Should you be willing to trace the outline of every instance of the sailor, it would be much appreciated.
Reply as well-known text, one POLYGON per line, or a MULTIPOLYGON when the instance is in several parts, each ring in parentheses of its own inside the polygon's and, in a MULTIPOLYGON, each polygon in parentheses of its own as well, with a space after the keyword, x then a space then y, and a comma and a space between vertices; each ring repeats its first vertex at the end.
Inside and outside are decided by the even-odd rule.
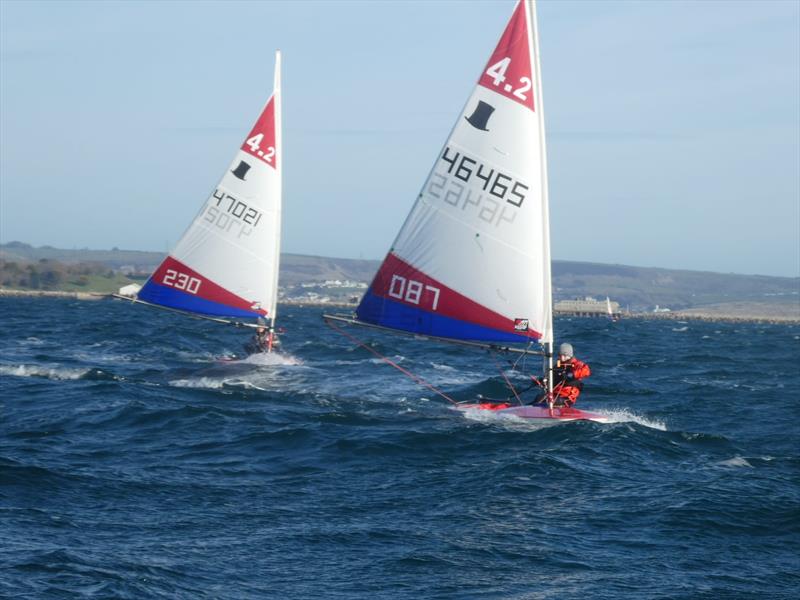
POLYGON ((574 406, 583 388, 582 380, 591 375, 591 371, 588 365, 575 357, 572 345, 568 343, 562 343, 559 348, 559 358, 553 370, 553 387, 556 405, 562 404, 568 407, 574 406))
MULTIPOLYGON (((572 345, 568 343, 562 343, 559 348, 559 356, 552 373, 553 381, 553 387, 554 405, 570 407, 575 404, 583 388, 582 380, 591 375, 591 371, 588 365, 575 357, 572 345)), ((542 392, 529 404, 540 404, 546 402, 548 393, 542 392)), ((544 384, 534 379, 540 385, 544 384)))
POLYGON ((263 326, 258 326, 256 332, 245 346, 245 349, 248 354, 252 354, 269 352, 269 334, 267 328, 263 326))

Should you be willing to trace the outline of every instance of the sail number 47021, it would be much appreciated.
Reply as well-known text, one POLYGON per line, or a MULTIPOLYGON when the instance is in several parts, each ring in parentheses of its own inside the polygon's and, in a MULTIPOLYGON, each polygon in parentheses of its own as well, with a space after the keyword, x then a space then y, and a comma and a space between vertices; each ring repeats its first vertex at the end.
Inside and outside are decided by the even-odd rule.
POLYGON ((162 279, 162 284, 173 287, 176 289, 185 291, 192 294, 197 294, 201 284, 201 280, 195 277, 192 277, 174 270, 172 269, 167 269, 162 279))
POLYGON ((394 274, 388 292, 388 296, 417 305, 421 303, 423 299, 427 299, 431 301, 432 310, 437 310, 440 292, 439 288, 414 280, 394 274))

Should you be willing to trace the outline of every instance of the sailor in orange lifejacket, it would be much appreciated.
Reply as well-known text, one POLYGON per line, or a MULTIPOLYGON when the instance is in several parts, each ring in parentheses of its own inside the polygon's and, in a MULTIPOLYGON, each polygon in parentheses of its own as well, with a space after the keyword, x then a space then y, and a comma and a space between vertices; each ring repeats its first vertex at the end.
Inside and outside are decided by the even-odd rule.
POLYGON ((553 370, 553 387, 556 405, 562 404, 569 407, 575 404, 583 388, 582 380, 591 375, 591 370, 587 364, 574 357, 572 345, 568 343, 562 343, 559 348, 559 358, 553 370))
MULTIPOLYGON (((588 365, 574 357, 572 345, 568 343, 562 343, 559 348, 559 356, 552 373, 553 381, 554 405, 571 407, 575 404, 583 388, 582 380, 591 375, 591 371, 588 365)), ((547 401, 547 393, 543 392, 530 404, 539 404, 547 401)), ((538 384, 544 386, 543 382, 536 380, 538 384)))

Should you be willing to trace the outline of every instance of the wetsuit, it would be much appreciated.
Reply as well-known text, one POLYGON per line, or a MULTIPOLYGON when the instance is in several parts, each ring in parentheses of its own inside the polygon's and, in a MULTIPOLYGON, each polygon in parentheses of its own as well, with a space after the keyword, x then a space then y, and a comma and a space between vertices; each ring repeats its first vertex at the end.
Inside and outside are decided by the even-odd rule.
POLYGON ((247 354, 254 354, 268 352, 269 349, 268 334, 258 334, 257 332, 245 346, 245 350, 247 354))

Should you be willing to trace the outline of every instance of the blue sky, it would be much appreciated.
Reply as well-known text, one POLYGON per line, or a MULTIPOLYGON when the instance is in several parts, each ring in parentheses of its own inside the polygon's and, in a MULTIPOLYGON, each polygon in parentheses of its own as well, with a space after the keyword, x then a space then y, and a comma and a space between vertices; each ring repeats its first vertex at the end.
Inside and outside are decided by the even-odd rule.
MULTIPOLYGON (((119 248, 165 251, 175 243, 222 174, 272 89, 273 50, 283 51, 285 161, 283 251, 344 257, 383 258, 513 9, 513 2, 98 2, 23 2, 2 0, 0 14, 0 240, 64 247, 119 248)), ((553 257, 557 259, 786 276, 800 276, 800 1, 580 1, 539 1, 538 8, 550 179, 553 257)))

